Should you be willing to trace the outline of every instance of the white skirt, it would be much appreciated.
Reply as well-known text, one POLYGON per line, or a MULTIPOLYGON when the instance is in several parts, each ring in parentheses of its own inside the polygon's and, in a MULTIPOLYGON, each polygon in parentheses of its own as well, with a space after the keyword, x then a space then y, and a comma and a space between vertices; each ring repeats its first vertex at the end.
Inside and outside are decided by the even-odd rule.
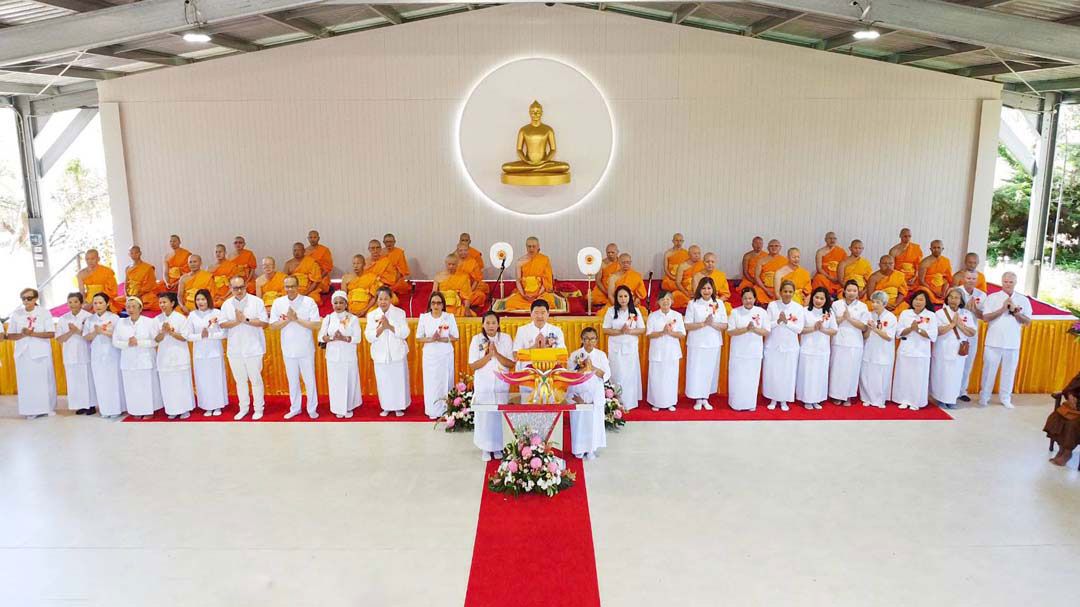
POLYGON ((804 352, 800 352, 797 374, 796 387, 796 395, 799 401, 806 403, 821 403, 827 399, 829 384, 829 366, 830 356, 828 352, 821 354, 808 354, 804 352))
POLYGON ((937 402, 944 404, 955 404, 959 396, 966 393, 966 387, 963 383, 965 377, 964 373, 967 357, 957 357, 951 360, 946 359, 940 356, 933 356, 931 360, 930 383, 930 393, 937 402))
POLYGON ((336 415, 345 415, 359 406, 361 402, 360 383, 358 363, 355 359, 343 362, 326 362, 326 369, 328 386, 330 411, 336 415))
POLYGON ((163 407, 161 391, 157 372, 153 369, 138 369, 136 370, 122 370, 124 392, 128 413, 132 415, 153 415, 155 411, 163 407))
POLYGON ((891 391, 892 369, 892 364, 880 364, 863 362, 861 366, 860 379, 860 399, 865 403, 877 406, 884 406, 889 397, 891 391))
POLYGON ((388 411, 403 411, 409 406, 410 402, 408 369, 406 359, 385 363, 375 363, 374 365, 379 402, 382 409, 388 411))
POLYGON ((830 397, 839 400, 846 400, 856 397, 858 392, 863 351, 862 347, 834 346, 831 349, 828 392, 830 397))
POLYGON ((55 411, 57 400, 57 391, 52 356, 37 358, 22 357, 15 361, 18 396, 18 410, 20 415, 43 415, 55 411))
POLYGON ((224 358, 216 356, 216 358, 194 359, 193 364, 198 407, 205 411, 210 411, 223 408, 228 404, 228 394, 224 358))
POLYGON ((716 392, 719 378, 720 348, 709 348, 687 347, 687 356, 685 393, 688 398, 695 399, 706 399, 716 392))
POLYGON ((639 353, 635 349, 631 354, 613 354, 609 355, 612 382, 618 385, 622 391, 620 397, 623 405, 628 411, 637 407, 642 396, 642 382, 639 353))
POLYGON ((731 356, 729 360, 728 387, 728 399, 729 405, 733 410, 746 411, 755 410, 758 402, 758 390, 761 373, 762 360, 758 358, 731 356))
POLYGON ((799 360, 799 350, 787 352, 766 348, 764 352, 762 394, 767 399, 790 403, 794 401, 797 369, 799 360))
POLYGON ((452 351, 444 354, 430 353, 426 347, 422 353, 423 393, 425 414, 429 417, 435 417, 442 416, 446 411, 446 397, 454 381, 454 355, 452 351))
POLYGON ((679 369, 680 359, 661 361, 649 361, 648 378, 647 401, 650 405, 659 408, 667 408, 676 406, 678 397, 679 369))
POLYGON ((65 374, 67 386, 67 402, 69 410, 78 410, 91 408, 96 400, 96 393, 90 364, 65 364, 65 374))
POLYGON ((195 406, 191 368, 165 371, 158 371, 159 376, 161 395, 165 410, 168 415, 178 415, 192 411, 195 406))
POLYGON ((105 358, 93 358, 91 364, 94 381, 96 399, 100 415, 105 416, 116 416, 125 412, 125 400, 118 355, 105 358))
POLYGON ((898 354, 896 358, 891 400, 896 403, 920 408, 926 406, 928 402, 928 392, 930 369, 930 357, 913 357, 898 354))
MULTIPOLYGON (((503 425, 502 414, 496 411, 490 412, 474 412, 474 426, 473 443, 479 450, 490 452, 501 452, 505 446, 503 434, 503 425)), ((510 392, 509 385, 493 376, 485 377, 479 373, 474 376, 474 387, 473 404, 499 404, 506 403, 509 398, 510 392)))
POLYGON ((579 455, 594 452, 601 448, 606 447, 606 430, 604 422, 605 392, 602 382, 595 379, 587 382, 581 386, 572 386, 567 392, 568 401, 576 394, 580 394, 584 400, 593 404, 592 410, 570 413, 572 453, 579 455))

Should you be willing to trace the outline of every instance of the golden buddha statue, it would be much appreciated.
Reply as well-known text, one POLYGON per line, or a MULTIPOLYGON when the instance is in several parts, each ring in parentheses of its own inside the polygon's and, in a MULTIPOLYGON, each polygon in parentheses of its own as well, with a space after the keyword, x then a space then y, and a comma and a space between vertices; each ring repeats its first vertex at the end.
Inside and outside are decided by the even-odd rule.
POLYGON ((567 184, 571 180, 569 163, 553 161, 556 151, 555 131, 549 126, 541 122, 543 111, 542 105, 535 99, 529 107, 530 123, 519 129, 516 142, 516 152, 519 160, 502 164, 502 183, 511 185, 542 186, 567 184))

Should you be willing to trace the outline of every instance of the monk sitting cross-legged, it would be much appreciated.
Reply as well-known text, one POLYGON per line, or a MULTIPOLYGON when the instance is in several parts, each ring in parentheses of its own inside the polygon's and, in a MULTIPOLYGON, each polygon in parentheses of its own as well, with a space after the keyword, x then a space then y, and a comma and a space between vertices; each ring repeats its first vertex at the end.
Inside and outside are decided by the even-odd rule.
POLYGON ((110 268, 100 264, 100 257, 97 249, 88 249, 84 256, 87 266, 78 272, 77 278, 79 289, 84 297, 84 309, 92 309, 92 296, 98 293, 105 293, 110 299, 110 307, 115 312, 119 312, 117 297, 118 287, 114 271, 110 268))
POLYGON ((215 265, 210 269, 214 282, 211 292, 214 306, 220 308, 222 304, 230 295, 229 282, 231 278, 238 276, 245 279, 245 284, 248 271, 247 266, 241 266, 233 261, 226 258, 226 247, 222 243, 215 246, 215 265))
POLYGON ((540 244, 537 237, 529 237, 526 242, 526 253, 522 258, 515 262, 518 276, 515 282, 515 292, 503 300, 504 310, 509 311, 529 311, 534 301, 541 299, 547 302, 548 306, 566 310, 565 301, 553 292, 554 283, 552 266, 548 257, 540 252, 540 244))
POLYGON ((834 232, 829 231, 825 236, 825 245, 817 250, 815 256, 816 271, 812 283, 812 288, 823 287, 833 294, 839 292, 842 282, 838 269, 840 264, 847 256, 843 248, 837 245, 837 238, 834 232))
POLYGON ((180 278, 177 289, 177 297, 179 301, 181 310, 184 314, 188 314, 195 309, 195 295, 200 290, 205 289, 212 292, 214 284, 214 279, 211 272, 203 269, 201 255, 190 255, 188 259, 189 272, 180 278))
POLYGON ((743 255, 740 268, 742 281, 737 285, 736 291, 741 293, 744 288, 751 288, 756 285, 755 280, 757 264, 770 256, 769 252, 764 249, 764 239, 760 236, 755 236, 752 240, 752 249, 743 255))
POLYGON ((851 242, 850 249, 850 256, 847 256, 839 265, 837 271, 840 278, 840 284, 847 284, 848 280, 853 280, 859 285, 859 298, 866 296, 866 287, 868 279, 873 272, 870 262, 861 256, 864 249, 863 242, 857 239, 851 242))
POLYGON ((916 289, 926 291, 934 304, 939 305, 943 303, 948 291, 952 285, 953 274, 950 261, 947 257, 942 255, 943 249, 942 241, 934 240, 931 244, 931 254, 921 261, 916 281, 916 289))
POLYGON ((875 272, 868 278, 864 301, 876 291, 884 291, 889 298, 885 308, 895 314, 899 314, 902 310, 901 306, 907 306, 904 302, 908 292, 906 278, 902 272, 894 269, 894 258, 890 255, 883 255, 879 261, 879 270, 875 272))
POLYGON ((445 269, 437 273, 433 279, 433 291, 442 293, 445 303, 446 311, 457 317, 474 316, 469 304, 472 298, 472 280, 470 276, 459 269, 460 259, 456 253, 445 257, 445 269))
MULTIPOLYGON (((246 283, 248 292, 254 294, 255 292, 255 280, 258 267, 255 254, 246 248, 246 239, 242 236, 237 235, 234 239, 234 255, 230 260, 237 268, 237 276, 244 278, 246 283)), ((224 289, 227 295, 229 292, 229 288, 227 283, 224 289)))
POLYGON ((256 291, 255 295, 264 301, 265 307, 270 308, 275 300, 284 294, 284 280, 287 276, 284 272, 276 271, 276 260, 272 257, 264 257, 262 261, 263 274, 256 279, 256 291))
POLYGON ((319 266, 323 276, 320 286, 320 293, 330 293, 330 280, 333 267, 333 262, 332 253, 329 248, 324 245, 320 244, 321 237, 318 231, 310 230, 308 236, 309 245, 306 250, 306 254, 314 260, 319 266))
POLYGON ((366 261, 364 255, 357 254, 352 257, 352 266, 350 271, 343 275, 341 282, 342 288, 346 293, 349 312, 359 317, 365 316, 375 305, 375 293, 380 284, 375 274, 365 273, 366 261))
POLYGON ((768 242, 767 256, 760 258, 754 269, 754 287, 758 304, 766 305, 777 298, 777 288, 780 284, 776 276, 777 272, 788 263, 788 259, 780 254, 781 244, 778 240, 773 239, 768 242))
POLYGON ((662 280, 661 286, 664 291, 673 292, 678 290, 676 273, 680 265, 687 261, 689 257, 689 251, 683 248, 684 240, 684 236, 680 233, 675 233, 672 238, 672 247, 665 251, 664 256, 664 276, 662 280))
POLYGON ((893 257, 895 268, 904 274, 909 289, 915 286, 919 266, 923 258, 923 252, 919 244, 911 242, 912 234, 911 230, 905 227, 899 232, 900 242, 889 249, 889 254, 893 257))
POLYGON ((321 304, 322 297, 321 286, 323 276, 321 269, 314 259, 307 255, 305 246, 299 242, 293 244, 293 257, 285 264, 284 269, 286 274, 297 278, 300 295, 306 295, 314 300, 316 304, 321 304))
POLYGON ((472 249, 463 241, 459 241, 454 254, 458 259, 458 266, 457 271, 469 275, 472 295, 469 300, 468 305, 478 310, 484 309, 488 301, 490 289, 483 279, 483 261, 482 256, 478 257, 471 254, 472 249))
POLYGON ((793 300, 800 304, 805 302, 811 291, 811 278, 808 271, 800 266, 801 254, 799 248, 788 248, 787 263, 777 270, 775 274, 775 284, 782 284, 786 282, 791 282, 795 288, 793 300))
MULTIPOLYGON (((627 252, 623 252, 618 256, 619 269, 608 278, 607 288, 609 301, 615 301, 616 291, 621 287, 625 287, 630 290, 633 299, 632 303, 636 306, 642 306, 648 296, 648 291, 642 275, 632 267, 632 256, 627 252)), ((601 308, 596 314, 602 318, 610 304, 601 308)))
POLYGON ((398 280, 394 283, 388 285, 394 293, 400 296, 408 295, 411 289, 411 287, 408 281, 411 274, 404 250, 396 246, 396 237, 391 233, 386 233, 383 238, 383 243, 385 250, 385 255, 389 262, 395 269, 399 276, 398 280))
POLYGON ((717 261, 717 254, 710 252, 705 254, 703 258, 704 268, 699 272, 695 274, 692 280, 693 292, 696 292, 697 286, 703 278, 709 278, 713 281, 716 298, 724 302, 728 313, 732 310, 729 302, 731 294, 729 285, 725 274, 716 269, 717 261))
POLYGON ((589 294, 589 299, 593 305, 602 307, 610 304, 607 286, 610 277, 618 271, 620 266, 619 261, 619 251, 616 243, 609 243, 605 249, 605 257, 602 264, 600 273, 596 277, 596 284, 589 294))
POLYGON ((987 291, 986 277, 978 268, 980 261, 979 255, 970 251, 965 255, 963 268, 953 275, 953 286, 964 286, 967 272, 974 272, 977 276, 977 281, 974 288, 986 293, 987 291))
MULTIPOLYGON (((364 273, 373 275, 378 284, 375 290, 380 286, 389 286, 398 282, 400 277, 397 269, 386 255, 382 242, 373 238, 368 245, 369 254, 367 260, 367 264, 364 273)), ((398 305, 398 295, 392 291, 392 304, 398 305)))
POLYGON ((127 297, 138 298, 143 304, 143 312, 159 310, 157 293, 158 283, 156 279, 156 270, 154 266, 141 260, 141 247, 135 245, 130 248, 129 255, 132 261, 132 265, 128 266, 125 272, 125 297, 118 297, 117 307, 124 309, 127 297))
POLYGON ((702 259, 701 247, 695 244, 688 248, 689 257, 676 269, 676 282, 677 290, 672 293, 673 300, 672 307, 685 308, 693 296, 693 291, 691 287, 693 276, 704 269, 705 265, 702 259))

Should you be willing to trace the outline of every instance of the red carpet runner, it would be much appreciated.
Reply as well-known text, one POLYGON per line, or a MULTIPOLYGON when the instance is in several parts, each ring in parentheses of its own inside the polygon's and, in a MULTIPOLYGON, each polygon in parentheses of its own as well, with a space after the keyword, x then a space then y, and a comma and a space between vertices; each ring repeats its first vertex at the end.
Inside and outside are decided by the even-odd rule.
POLYGON ((771 411, 765 408, 769 400, 760 398, 756 411, 734 411, 728 406, 726 397, 714 395, 709 401, 715 409, 711 410, 694 411, 692 400, 680 399, 675 411, 671 412, 665 410, 653 411, 646 401, 642 401, 637 408, 629 412, 626 419, 631 422, 646 421, 852 421, 944 421, 954 419, 943 409, 931 404, 917 411, 902 409, 890 402, 885 409, 863 406, 858 401, 849 407, 835 405, 830 402, 822 403, 822 410, 806 410, 801 403, 789 405, 791 411, 783 412, 779 408, 771 411))
MULTIPOLYGON (((465 603, 466 607, 493 607, 505 605, 556 605, 560 607, 597 607, 600 603, 584 469, 581 461, 571 456, 567 460, 567 467, 577 475, 576 485, 553 498, 531 495, 516 498, 489 491, 486 487, 487 477, 497 467, 498 461, 489 462, 485 474, 472 562, 465 603)), ((570 424, 565 416, 562 445, 570 445, 570 424)))
MULTIPOLYGON (((424 404, 421 396, 414 396, 403 417, 397 417, 392 414, 386 417, 379 417, 380 408, 376 397, 364 397, 361 406, 353 411, 353 418, 339 419, 330 411, 327 397, 320 397, 318 411, 319 417, 314 420, 310 419, 305 411, 290 420, 285 420, 284 415, 289 411, 289 400, 287 396, 268 396, 265 400, 264 417, 257 423, 276 422, 292 423, 353 422, 423 422, 435 424, 424 415, 424 404)), ((142 420, 129 415, 122 421, 133 423, 152 423, 156 422, 175 423, 206 422, 251 423, 251 412, 243 421, 237 422, 232 418, 238 411, 235 396, 230 396, 230 405, 223 410, 222 415, 214 417, 204 417, 201 409, 196 408, 186 420, 169 420, 163 409, 158 411, 151 419, 142 420)))

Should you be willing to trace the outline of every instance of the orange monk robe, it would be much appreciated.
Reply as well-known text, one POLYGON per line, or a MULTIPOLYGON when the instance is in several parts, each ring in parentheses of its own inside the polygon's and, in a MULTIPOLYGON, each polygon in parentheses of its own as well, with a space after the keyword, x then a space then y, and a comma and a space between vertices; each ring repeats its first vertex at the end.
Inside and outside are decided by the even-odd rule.
POLYGON ((481 308, 486 305, 490 292, 490 288, 488 284, 483 281, 483 263, 482 256, 472 256, 471 253, 475 249, 470 249, 470 255, 463 260, 459 261, 458 271, 468 274, 473 284, 470 306, 481 308))
POLYGON ((950 260, 944 256, 939 256, 927 269, 925 273, 924 280, 925 284, 918 287, 927 292, 930 296, 931 301, 936 304, 943 304, 944 298, 941 294, 945 286, 951 284, 953 273, 950 260))
POLYGON ((231 278, 238 276, 246 276, 246 271, 232 260, 226 259, 217 265, 211 272, 214 282, 213 288, 211 290, 214 306, 220 308, 221 305, 230 294, 229 282, 231 278))
MULTIPOLYGON (((290 275, 297 278, 299 289, 302 294, 306 293, 312 283, 321 284, 323 278, 321 269, 314 259, 309 256, 305 255, 290 275)), ((321 304, 322 299, 321 286, 308 294, 317 304, 321 304)))
POLYGON ((94 270, 86 274, 83 279, 83 286, 85 290, 85 296, 87 300, 97 293, 104 293, 110 297, 110 307, 113 312, 118 312, 122 309, 121 304, 117 297, 118 287, 114 271, 110 268, 103 265, 98 265, 94 270))
POLYGON ((977 272, 978 277, 977 279, 976 288, 986 293, 987 291, 987 283, 985 275, 981 272, 977 272))
POLYGON ((913 243, 909 243, 905 251, 895 257, 895 269, 903 273, 909 286, 914 285, 920 264, 924 256, 921 247, 917 244, 913 243))
POLYGON ((532 302, 536 299, 542 285, 544 291, 543 295, 539 297, 548 302, 549 306, 555 306, 555 297, 552 292, 553 286, 553 273, 549 258, 541 253, 537 253, 533 258, 519 266, 520 280, 523 290, 527 297, 523 297, 516 289, 512 294, 505 299, 505 311, 529 311, 532 302))
POLYGON ((236 274, 245 278, 249 275, 247 269, 251 270, 250 274, 251 278, 247 283, 247 289, 250 294, 255 294, 255 282, 257 279, 258 264, 255 255, 249 249, 245 249, 230 260, 236 266, 237 270, 236 274))
POLYGON ((309 250, 307 255, 313 258, 319 266, 323 276, 320 287, 321 292, 328 293, 330 289, 330 277, 333 266, 332 254, 329 248, 321 244, 319 244, 309 250))
POLYGON ((685 249, 679 249, 673 253, 668 257, 666 270, 667 272, 662 280, 661 287, 663 290, 674 293, 677 289, 675 281, 677 278, 677 272, 679 265, 689 260, 689 252, 685 249), (675 277, 674 279, 666 277, 668 272, 675 277))
MULTIPOLYGON (((775 273, 789 263, 788 260, 784 255, 779 255, 769 261, 763 261, 762 264, 760 277, 763 284, 771 289, 775 292, 779 286, 775 284, 775 273)), ((769 296, 764 289, 755 285, 753 287, 755 291, 758 303, 763 304, 767 304, 775 299, 769 296)))
POLYGON ((618 261, 614 261, 603 266, 598 276, 594 287, 589 294, 589 298, 594 306, 605 306, 610 304, 607 294, 607 286, 611 276, 619 271, 620 265, 618 261))
POLYGON ((284 280, 287 276, 284 272, 276 271, 273 276, 264 282, 261 289, 262 293, 262 298, 266 307, 270 308, 275 300, 285 294, 284 291, 284 280))
POLYGON ((436 289, 443 294, 447 311, 460 318, 471 314, 470 303, 473 297, 472 288, 472 280, 469 274, 459 270, 455 273, 450 275, 435 285, 436 289))
POLYGON ((711 278, 716 288, 716 297, 724 299, 726 306, 726 310, 729 314, 732 309, 730 301, 731 295, 730 287, 727 280, 726 276, 723 272, 714 269, 712 272, 703 278, 711 278))
POLYGON ((764 262, 769 254, 767 251, 761 251, 750 259, 747 265, 743 270, 743 277, 736 289, 740 294, 742 290, 749 287, 751 288, 755 287, 753 276, 756 267, 759 262, 764 262))
POLYGON ((156 278, 156 268, 148 263, 141 261, 126 270, 125 279, 125 297, 117 297, 118 305, 122 310, 125 306, 127 297, 135 297, 142 301, 144 311, 150 310, 155 311, 159 310, 157 292, 159 284, 156 278))
POLYGON ((808 271, 804 267, 800 267, 782 276, 782 281, 791 281, 795 287, 795 292, 792 300, 804 305, 812 290, 812 280, 808 271))
MULTIPOLYGON (((682 279, 682 287, 693 294, 692 284, 693 276, 702 271, 705 266, 704 261, 698 261, 685 270, 682 279)), ((677 290, 672 292, 673 302, 673 307, 683 308, 689 304, 689 297, 677 290)))
POLYGON ((178 284, 180 278, 188 272, 188 259, 192 253, 181 247, 175 250, 172 256, 168 261, 165 270, 166 279, 162 284, 160 290, 167 291, 176 291, 178 284))
POLYGON ((393 282, 387 283, 393 292, 400 295, 408 295, 410 288, 407 279, 411 272, 408 266, 404 250, 398 247, 389 251, 385 257, 389 264, 393 266, 398 274, 398 278, 393 282))
MULTIPOLYGON (((901 306, 907 306, 903 301, 908 293, 908 287, 905 275, 898 270, 893 270, 892 274, 887 277, 880 279, 875 286, 875 291, 879 290, 885 292, 889 298, 887 306, 895 306, 899 301, 901 306)), ((868 292, 863 301, 869 303, 869 297, 873 293, 868 292)), ((892 311, 896 314, 902 310, 898 307, 892 311)))
POLYGON ((475 248, 470 246, 468 250, 468 257, 476 259, 482 267, 483 263, 483 256, 482 252, 475 248))
MULTIPOLYGON (((615 283, 615 288, 622 286, 629 288, 638 305, 642 304, 648 295, 648 291, 644 280, 640 273, 632 269, 630 269, 621 276, 615 283)), ((603 317, 607 309, 611 305, 610 303, 603 306, 595 315, 603 317)))
POLYGON ((213 274, 209 271, 205 270, 201 270, 188 278, 185 285, 184 299, 183 304, 188 310, 195 310, 195 297, 198 291, 204 289, 214 293, 215 282, 213 274))
POLYGON ((364 314, 370 309, 370 302, 374 298, 376 289, 381 285, 374 274, 364 273, 344 285, 348 298, 348 304, 350 312, 357 315, 364 314))
POLYGON ((842 277, 841 286, 849 280, 855 280, 858 284, 860 290, 864 289, 869 278, 873 273, 873 269, 870 263, 865 258, 861 257, 856 260, 848 263, 845 267, 844 276, 842 277))
MULTIPOLYGON (((401 276, 396 267, 391 264, 389 257, 384 257, 370 264, 364 273, 373 275, 379 283, 376 289, 380 286, 391 286, 391 290, 393 291, 392 285, 397 284, 401 276)), ((396 305, 399 296, 394 291, 393 296, 393 300, 396 305)))
POLYGON ((840 289, 842 285, 832 278, 836 276, 839 264, 847 257, 847 253, 842 247, 836 246, 828 253, 822 256, 822 265, 824 272, 819 272, 813 277, 812 288, 823 287, 834 293, 840 289))

